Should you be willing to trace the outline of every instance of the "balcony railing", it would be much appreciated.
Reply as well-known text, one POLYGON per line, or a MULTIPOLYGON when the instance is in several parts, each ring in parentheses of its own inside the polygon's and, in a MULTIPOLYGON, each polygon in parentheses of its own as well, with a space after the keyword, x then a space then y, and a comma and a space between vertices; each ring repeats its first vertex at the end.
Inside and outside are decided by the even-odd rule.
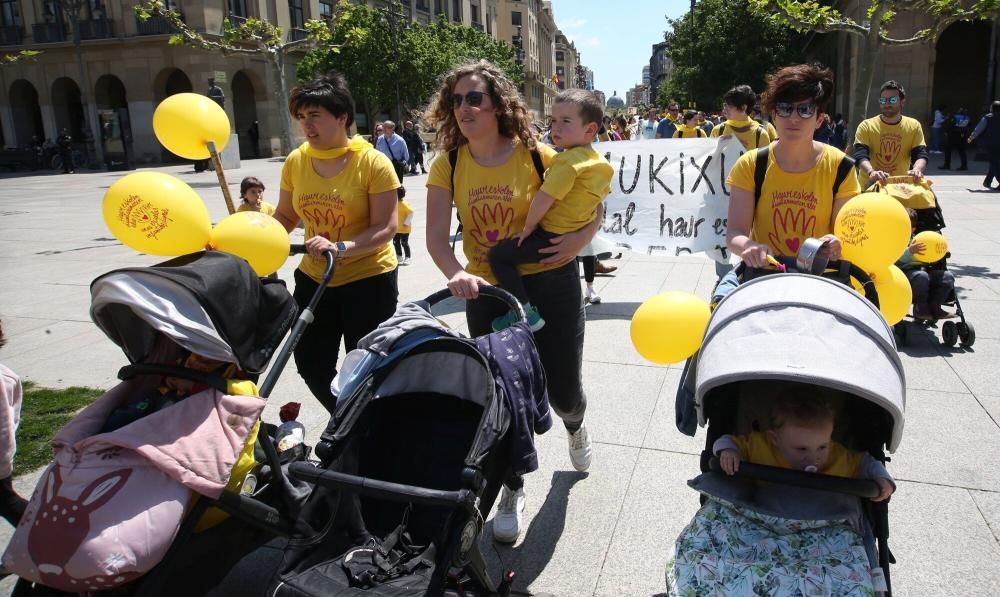
POLYGON ((157 16, 152 16, 144 21, 136 19, 137 27, 137 35, 143 36, 148 35, 164 35, 174 33, 171 26, 164 18, 157 16))
POLYGON ((24 32, 22 28, 18 26, 6 26, 4 27, 0 27, 0 46, 15 45, 21 45, 24 36, 24 32))
POLYGON ((79 22, 81 40, 100 39, 105 39, 114 37, 112 22, 110 19, 105 18, 79 22))
POLYGON ((233 28, 237 28, 244 24, 247 21, 247 17, 237 15, 230 13, 228 17, 230 24, 233 28))
POLYGON ((67 41, 68 37, 65 29, 61 23, 37 23, 32 26, 32 35, 34 43, 50 43, 67 41))
POLYGON ((291 28, 288 33, 288 41, 297 41, 305 39, 308 37, 309 33, 307 30, 298 28, 291 28))

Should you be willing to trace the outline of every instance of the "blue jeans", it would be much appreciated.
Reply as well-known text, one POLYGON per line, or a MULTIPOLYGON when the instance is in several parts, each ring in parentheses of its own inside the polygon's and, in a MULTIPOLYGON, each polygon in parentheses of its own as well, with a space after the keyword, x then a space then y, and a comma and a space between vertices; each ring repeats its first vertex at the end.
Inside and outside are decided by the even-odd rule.
POLYGON ((740 283, 736 273, 735 268, 731 268, 729 272, 725 274, 719 282, 712 294, 711 304, 715 305, 738 287, 740 283))

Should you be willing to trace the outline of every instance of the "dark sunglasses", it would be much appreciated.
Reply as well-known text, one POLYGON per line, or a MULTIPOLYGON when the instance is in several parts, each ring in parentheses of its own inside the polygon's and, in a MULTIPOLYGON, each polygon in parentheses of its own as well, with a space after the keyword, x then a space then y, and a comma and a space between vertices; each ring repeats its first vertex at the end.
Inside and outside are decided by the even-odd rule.
POLYGON ((464 95, 458 94, 454 94, 449 97, 453 109, 459 108, 466 101, 470 107, 479 107, 482 103, 487 94, 479 91, 471 91, 464 95))
POLYGON ((817 110, 816 105, 809 102, 794 104, 790 102, 779 102, 775 104, 775 112, 777 116, 786 118, 791 116, 794 111, 802 118, 810 118, 814 116, 817 110))
POLYGON ((888 104, 895 105, 899 102, 899 96, 894 96, 889 98, 880 97, 878 101, 880 105, 884 105, 888 104))

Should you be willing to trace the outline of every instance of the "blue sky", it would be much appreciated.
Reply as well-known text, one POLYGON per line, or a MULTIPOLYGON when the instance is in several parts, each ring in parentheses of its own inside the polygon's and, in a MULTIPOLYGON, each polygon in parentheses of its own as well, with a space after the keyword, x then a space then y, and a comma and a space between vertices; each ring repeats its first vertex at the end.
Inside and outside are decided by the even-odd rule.
POLYGON ((667 25, 666 16, 677 18, 687 13, 691 0, 625 0, 617 3, 598 0, 552 0, 556 24, 575 44, 582 57, 583 64, 594 71, 595 87, 610 97, 615 90, 624 99, 625 91, 641 81, 642 65, 648 65, 652 44, 662 41, 667 25))

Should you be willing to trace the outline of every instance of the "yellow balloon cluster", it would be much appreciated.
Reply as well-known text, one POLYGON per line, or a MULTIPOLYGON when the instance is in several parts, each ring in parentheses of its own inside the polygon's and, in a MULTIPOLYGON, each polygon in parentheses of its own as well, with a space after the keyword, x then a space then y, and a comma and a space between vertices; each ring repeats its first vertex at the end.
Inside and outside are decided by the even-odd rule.
POLYGON ((633 316, 630 326, 630 335, 634 346, 641 356, 655 364, 668 364, 682 361, 695 353, 699 348, 711 313, 708 303, 702 299, 690 293, 675 291, 669 291, 654 296, 642 303, 633 316))
POLYGON ((123 243, 136 251, 159 256, 176 256, 202 250, 208 245, 211 228, 211 222, 207 208, 197 194, 184 182, 174 177, 158 172, 138 172, 126 176, 113 183, 105 194, 102 205, 103 217, 110 231, 123 243))
POLYGON ((876 271, 886 268, 898 259, 909 244, 911 227, 909 217, 906 211, 898 201, 887 195, 876 193, 863 193, 849 200, 841 209, 835 222, 834 233, 841 241, 843 258, 853 263, 866 271, 876 271))
POLYGON ((922 253, 912 255, 916 260, 925 263, 934 263, 945 257, 948 250, 947 240, 938 232, 930 231, 924 231, 914 236, 913 243, 924 243, 924 249, 922 253))
POLYGON ((162 145, 176 155, 193 160, 207 159, 211 156, 206 142, 213 141, 217 151, 221 152, 229 140, 231 128, 228 118, 223 108, 210 98, 194 93, 179 93, 168 97, 159 104, 153 115, 153 127, 155 135, 162 145))
POLYGON ((290 244, 288 233, 282 225, 271 216, 257 212, 239 212, 222 219, 212 231, 210 244, 212 248, 232 254, 245 259, 259 276, 267 276, 276 271, 283 265, 289 254, 290 244))

